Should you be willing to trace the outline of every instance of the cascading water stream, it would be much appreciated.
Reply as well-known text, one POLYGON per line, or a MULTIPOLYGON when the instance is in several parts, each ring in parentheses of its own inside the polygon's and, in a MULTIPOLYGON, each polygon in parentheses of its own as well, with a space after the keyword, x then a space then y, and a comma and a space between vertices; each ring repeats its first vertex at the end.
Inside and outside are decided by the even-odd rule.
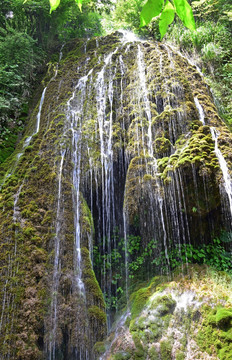
POLYGON ((148 96, 148 92, 146 83, 145 68, 143 56, 140 45, 138 45, 138 65, 139 75, 141 90, 141 99, 145 106, 144 107, 148 122, 148 152, 149 156, 153 157, 152 132, 151 130, 152 118, 151 113, 150 104, 148 96))
MULTIPOLYGON (((139 79, 139 83, 142 103, 144 104, 144 109, 148 122, 148 128, 147 132, 148 136, 148 154, 150 158, 152 165, 152 172, 156 179, 157 189, 157 201, 160 212, 161 225, 163 232, 163 242, 168 271, 168 273, 170 269, 170 265, 167 246, 167 235, 165 223, 164 218, 163 199, 161 195, 161 191, 159 182, 159 178, 157 162, 156 158, 154 156, 153 151, 152 126, 152 119, 151 110, 147 87, 146 82, 145 65, 142 51, 140 45, 138 45, 138 61, 139 79)), ((147 161, 146 162, 147 171, 149 172, 147 161)))
POLYGON ((81 259, 81 242, 80 219, 80 173, 81 153, 80 149, 81 131, 76 130, 78 123, 74 115, 73 121, 71 124, 72 128, 72 133, 73 161, 74 166, 73 175, 73 184, 74 188, 73 195, 73 202, 75 211, 74 214, 75 244, 76 262, 76 282, 80 292, 84 297, 85 293, 84 284, 82 280, 81 259))
POLYGON ((212 127, 210 129, 212 136, 213 141, 214 139, 215 145, 215 153, 218 159, 221 170, 223 175, 224 183, 224 187, 228 197, 230 208, 230 213, 232 218, 232 181, 227 164, 227 163, 218 146, 218 137, 220 134, 220 133, 216 128, 212 127))
POLYGON ((58 179, 58 191, 57 210, 56 217, 55 234, 56 232, 55 241, 55 245, 54 264, 53 271, 52 292, 51 315, 50 324, 51 322, 51 331, 49 345, 49 360, 55 360, 56 356, 56 341, 57 319, 57 298, 59 283, 59 270, 60 248, 60 243, 61 219, 62 215, 61 210, 61 205, 62 197, 61 199, 62 181, 62 173, 65 154, 66 150, 61 151, 61 159, 59 168, 58 179))
MULTIPOLYGON (((104 61, 104 65, 102 69, 98 74, 95 86, 97 91, 96 99, 97 105, 99 135, 100 141, 101 162, 102 168, 101 178, 102 186, 102 205, 101 203, 102 211, 102 221, 103 253, 106 254, 106 246, 109 257, 111 255, 111 232, 115 217, 114 212, 114 199, 113 166, 112 136, 112 127, 113 115, 112 111, 113 97, 113 79, 115 75, 110 68, 110 72, 108 80, 108 86, 105 81, 106 73, 108 67, 114 54, 119 50, 117 48, 107 56, 104 61), (107 95, 110 103, 110 113, 107 119, 106 112, 106 107, 107 95)), ((103 283, 103 287, 106 293, 108 291, 106 283, 106 275, 104 275, 103 283)), ((106 260, 104 256, 104 274, 106 274, 106 260)), ((109 264, 111 263, 109 258, 108 259, 109 264)))
POLYGON ((199 113, 199 120, 203 123, 201 124, 205 125, 205 117, 203 108, 199 102, 199 101, 197 97, 194 97, 194 101, 197 109, 199 113))
POLYGON ((66 43, 62 44, 59 55, 59 59, 56 66, 55 73, 52 79, 53 80, 55 80, 56 76, 57 77, 59 66, 60 61, 61 61, 63 56, 63 52, 62 51, 65 45, 65 44, 66 43))
MULTIPOLYGON (((5 323, 9 322, 8 317, 11 311, 11 324, 12 325, 8 324, 9 328, 9 332, 13 331, 14 321, 14 314, 17 306, 15 302, 15 295, 12 296, 13 288, 12 284, 9 282, 9 278, 15 277, 18 271, 18 264, 16 260, 18 248, 17 239, 17 227, 15 227, 14 236, 14 252, 13 257, 9 255, 9 259, 5 283, 3 291, 4 295, 3 296, 2 308, 0 322, 0 335, 4 320, 5 320, 5 323)), ((17 192, 14 197, 13 216, 13 222, 16 226, 19 216, 19 212, 18 205, 19 197, 21 193, 21 190, 24 184, 24 181, 19 187, 17 192)), ((17 282, 13 285, 17 286, 17 282)), ((10 352, 8 358, 10 360, 10 352)))
MULTIPOLYGON (((28 136, 23 145, 23 149, 25 149, 30 143, 32 139, 32 137, 38 133, 40 128, 41 113, 45 97, 45 92, 46 94, 47 87, 45 87, 42 93, 40 101, 38 113, 37 113, 35 129, 31 135, 29 136, 28 136)), ((18 159, 23 155, 23 152, 22 152, 17 155, 18 159)))
MULTIPOLYGON (((227 163, 219 148, 218 147, 218 137, 220 134, 215 127, 210 127, 211 134, 213 139, 215 143, 215 153, 218 159, 221 170, 223 175, 224 183, 224 187, 229 199, 230 211, 232 217, 232 181, 228 168, 227 163)), ((199 113, 200 120, 205 126, 205 117, 203 108, 196 97, 194 97, 194 101, 199 113)))
POLYGON ((72 134, 72 150, 73 172, 72 180, 73 182, 73 203, 74 209, 75 249, 75 256, 74 260, 76 277, 76 284, 81 295, 85 296, 85 292, 84 285, 82 278, 81 263, 81 241, 80 218, 80 182, 81 168, 80 170, 81 162, 81 120, 82 112, 84 104, 86 85, 87 81, 93 70, 91 69, 88 74, 82 77, 78 82, 75 88, 71 97, 67 103, 67 109, 68 119, 70 122, 70 127, 72 134), (77 99, 77 106, 74 101, 73 106, 72 104, 78 91, 80 92, 77 99))

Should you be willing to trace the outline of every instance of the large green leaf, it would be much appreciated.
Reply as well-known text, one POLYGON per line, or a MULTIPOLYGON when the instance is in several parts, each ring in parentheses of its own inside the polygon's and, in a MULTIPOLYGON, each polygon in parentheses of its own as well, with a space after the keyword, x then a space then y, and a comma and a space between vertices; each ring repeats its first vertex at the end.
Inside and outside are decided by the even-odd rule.
POLYGON ((75 0, 81 12, 82 12, 82 0, 75 0))
POLYGON ((182 21, 186 27, 192 30, 195 30, 195 21, 193 15, 192 9, 190 5, 188 4, 187 0, 174 0, 174 4, 176 9, 176 12, 179 17, 182 21))
POLYGON ((56 10, 56 9, 59 5, 60 4, 60 0, 49 0, 50 4, 50 13, 55 10, 56 10))
POLYGON ((148 0, 143 7, 141 12, 140 19, 140 25, 141 27, 147 25, 151 20, 153 18, 157 16, 161 13, 164 2, 164 0, 148 0))
POLYGON ((161 36, 161 40, 166 33, 168 26, 169 25, 173 22, 175 14, 175 10, 172 4, 168 1, 167 2, 161 14, 160 20, 159 23, 159 29, 161 36))

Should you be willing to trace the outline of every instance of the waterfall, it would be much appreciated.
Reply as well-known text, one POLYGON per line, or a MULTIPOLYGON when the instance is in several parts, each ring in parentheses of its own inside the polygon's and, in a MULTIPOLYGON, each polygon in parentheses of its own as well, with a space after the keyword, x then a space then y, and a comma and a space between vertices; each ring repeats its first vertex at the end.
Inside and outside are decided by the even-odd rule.
MULTIPOLYGON (((89 360, 108 355, 95 354, 95 350, 123 308, 129 311, 133 293, 139 284, 151 279, 158 274, 167 275, 178 266, 185 271, 191 268, 184 265, 191 259, 191 249, 210 244, 224 227, 223 210, 232 215, 232 191, 230 169, 230 152, 231 135, 225 136, 222 149, 218 136, 226 131, 214 108, 206 86, 197 72, 187 61, 162 43, 143 42, 124 31, 98 39, 74 40, 65 47, 69 54, 62 56, 63 46, 53 77, 44 89, 28 128, 28 136, 19 146, 19 152, 15 154, 15 174, 5 182, 0 194, 0 233, 2 237, 0 307, 0 346, 6 349, 2 360, 14 359, 12 344, 17 343, 17 351, 23 359, 33 352, 35 358, 89 360), (31 338, 27 339, 20 335, 30 328, 31 338), (214 126, 201 126, 209 122, 214 126)), ((124 327, 126 320, 123 316, 119 326, 124 327)))

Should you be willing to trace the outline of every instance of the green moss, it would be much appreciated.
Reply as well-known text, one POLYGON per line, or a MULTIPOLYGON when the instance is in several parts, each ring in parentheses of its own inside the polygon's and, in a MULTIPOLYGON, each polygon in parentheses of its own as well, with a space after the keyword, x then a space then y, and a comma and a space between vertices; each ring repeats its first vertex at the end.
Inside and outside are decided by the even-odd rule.
POLYGON ((133 340, 136 348, 136 351, 134 353, 134 359, 136 360, 141 359, 145 359, 146 354, 144 350, 144 348, 140 339, 138 336, 139 335, 134 334, 133 336, 133 340))
POLYGON ((185 360, 185 353, 184 352, 179 350, 179 351, 176 352, 176 360, 185 360))
POLYGON ((118 352, 114 355, 112 360, 127 360, 131 359, 131 354, 125 351, 120 351, 122 352, 118 352))
POLYGON ((164 137, 160 137, 156 138, 154 146, 155 146, 155 149, 157 156, 165 154, 170 153, 172 145, 171 144, 170 140, 166 138, 163 136, 164 137))
POLYGON ((154 345, 153 346, 152 345, 148 351, 148 355, 150 359, 155 360, 160 360, 160 358, 159 353, 154 345))
POLYGON ((150 307, 153 308, 157 308, 157 310, 160 316, 164 316, 168 314, 173 313, 174 310, 176 305, 176 301, 174 299, 173 300, 171 295, 166 295, 162 296, 158 296, 150 303, 150 307))
POLYGON ((23 228, 23 234, 27 237, 29 237, 35 235, 35 228, 31 227, 27 227, 23 228))
POLYGON ((161 360, 170 360, 172 357, 172 345, 170 340, 164 340, 160 342, 160 350, 161 360))
POLYGON ((99 307, 95 305, 88 307, 88 315, 90 319, 94 322, 96 321, 104 324, 105 323, 106 325, 106 313, 99 308, 99 307))
POLYGON ((88 249, 86 247, 82 247, 84 248, 81 248, 81 254, 83 263, 83 267, 82 274, 86 289, 90 295, 94 297, 102 308, 105 309, 105 304, 102 292, 93 270, 88 249))
POLYGON ((132 319, 133 319, 139 315, 147 301, 151 295, 151 289, 149 288, 140 288, 136 293, 132 294, 131 299, 132 303, 131 310, 131 315, 132 319))
POLYGON ((224 360, 231 360, 232 358, 232 344, 225 346, 223 346, 223 348, 219 350, 219 359, 224 360))
POLYGON ((213 309, 209 307, 205 306, 203 312, 203 320, 197 336, 197 342, 200 348, 210 354, 217 354, 220 360, 228 359, 229 360, 232 353, 232 347, 231 343, 232 339, 232 311, 229 307, 229 309, 221 307, 213 309))
POLYGON ((95 354, 99 356, 100 355, 104 353, 106 349, 106 347, 104 343, 105 342, 96 342, 93 349, 95 354))
POLYGON ((232 327, 232 309, 220 308, 217 311, 215 318, 216 322, 216 324, 220 327, 218 328, 232 327))

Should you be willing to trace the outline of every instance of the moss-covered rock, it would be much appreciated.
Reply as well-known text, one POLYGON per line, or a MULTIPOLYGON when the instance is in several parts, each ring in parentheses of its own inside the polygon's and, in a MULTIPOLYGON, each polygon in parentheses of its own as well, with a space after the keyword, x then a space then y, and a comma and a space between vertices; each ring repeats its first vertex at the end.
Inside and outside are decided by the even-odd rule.
POLYGON ((226 303, 225 296, 231 294, 230 286, 223 274, 216 273, 205 267, 196 267, 189 267, 189 271, 187 276, 173 274, 172 281, 170 281, 166 278, 156 278, 156 286, 151 289, 150 284, 143 288, 142 294, 139 290, 131 297, 130 308, 133 314, 134 302, 137 296, 144 294, 146 288, 150 293, 146 301, 142 300, 143 305, 134 317, 130 321, 130 325, 126 321, 122 324, 120 319, 118 326, 114 327, 116 331, 109 346, 111 335, 106 342, 109 349, 100 357, 103 359, 111 359, 115 353, 115 349, 117 349, 117 354, 122 354, 130 347, 130 358, 143 359, 162 359, 169 360, 171 359, 182 360, 189 358, 200 359, 229 359, 230 354, 231 318, 231 295, 226 303), (219 328, 220 321, 222 322, 219 328))
MULTIPOLYGON (((168 252, 184 244, 210 243, 221 230, 231 231, 231 217, 228 197, 225 192, 223 176, 215 152, 215 143, 211 134, 212 126, 219 132, 218 145, 231 173, 231 135, 218 116, 208 88, 195 69, 182 57, 161 44, 150 42, 123 43, 119 32, 100 39, 92 39, 86 43, 76 38, 65 45, 58 72, 54 73, 54 64, 50 65, 42 85, 47 88, 40 115, 39 131, 36 131, 40 101, 31 111, 27 129, 15 152, 0 168, 0 276, 0 299, 1 327, 0 346, 3 359, 39 359, 54 353, 57 358, 68 357, 81 353, 94 360, 94 343, 101 342, 106 331, 105 303, 102 292, 115 298, 116 308, 119 291, 127 295, 131 280, 151 278, 154 272, 166 273, 170 268, 168 252), (123 237, 125 244, 131 235, 141 239, 139 250, 131 248, 128 257, 126 245, 120 246, 123 237), (198 99, 204 111, 205 126, 201 120, 193 98, 198 99), (135 276, 129 272, 138 266, 140 274, 135 276), (117 249, 124 248, 124 255, 117 249)), ((136 359, 159 355, 164 358, 170 356, 170 336, 163 338, 163 331, 169 328, 177 307, 174 297, 163 287, 156 299, 150 299, 160 280, 154 280, 131 295, 131 320, 127 332, 129 340, 113 355, 117 358, 130 356, 136 359), (146 317, 143 308, 148 307, 152 314, 146 317), (162 339, 162 346, 149 345, 162 339)), ((228 309, 214 314, 216 327, 229 339, 230 313, 228 309)), ((185 350, 179 348, 179 358, 185 350)))

